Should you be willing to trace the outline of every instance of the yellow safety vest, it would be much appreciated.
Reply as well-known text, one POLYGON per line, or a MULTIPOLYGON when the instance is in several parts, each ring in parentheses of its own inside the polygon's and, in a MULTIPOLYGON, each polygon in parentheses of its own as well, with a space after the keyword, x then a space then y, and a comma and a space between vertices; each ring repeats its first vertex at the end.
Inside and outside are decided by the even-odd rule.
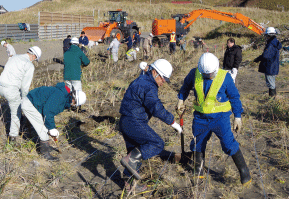
POLYGON ((127 51, 126 54, 128 56, 132 56, 130 53, 135 50, 133 49, 131 49, 127 51))
POLYGON ((199 112, 202 113, 206 114, 223 112, 227 112, 231 110, 231 105, 229 101, 225 102, 218 102, 216 98, 219 91, 223 83, 227 73, 227 71, 220 69, 219 68, 218 72, 211 85, 208 93, 205 100, 205 97, 203 89, 203 83, 204 81, 202 75, 199 71, 198 68, 195 73, 195 88, 197 95, 197 100, 195 100, 194 105, 194 109, 199 112))
POLYGON ((170 37, 170 42, 176 42, 176 38, 175 37, 176 35, 175 34, 171 34, 170 37))

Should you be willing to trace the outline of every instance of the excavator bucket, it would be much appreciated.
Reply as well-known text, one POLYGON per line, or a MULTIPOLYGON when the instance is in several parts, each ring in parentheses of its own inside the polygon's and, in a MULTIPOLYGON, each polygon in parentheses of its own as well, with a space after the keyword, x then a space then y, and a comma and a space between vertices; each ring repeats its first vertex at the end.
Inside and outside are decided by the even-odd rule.
POLYGON ((107 30, 107 28, 101 27, 87 27, 83 28, 83 30, 90 41, 94 41, 98 42, 99 41, 103 41, 103 38, 107 30))

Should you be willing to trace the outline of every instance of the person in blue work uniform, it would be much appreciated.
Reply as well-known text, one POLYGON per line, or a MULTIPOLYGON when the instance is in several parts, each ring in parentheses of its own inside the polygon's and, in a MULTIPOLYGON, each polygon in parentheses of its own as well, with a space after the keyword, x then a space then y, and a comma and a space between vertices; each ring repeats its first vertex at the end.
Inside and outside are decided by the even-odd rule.
POLYGON ((184 102, 188 97, 190 90, 194 90, 195 97, 194 108, 195 109, 192 130, 193 128, 193 134, 196 139, 196 145, 193 139, 189 148, 195 153, 195 165, 194 174, 200 178, 204 177, 203 167, 205 164, 205 153, 207 142, 210 138, 213 131, 220 140, 222 149, 227 155, 232 156, 234 162, 239 170, 242 184, 248 184, 251 182, 251 178, 249 170, 246 164, 241 151, 239 147, 239 143, 235 140, 234 136, 231 130, 230 116, 233 111, 235 117, 234 122, 234 130, 239 133, 242 125, 241 114, 243 111, 239 93, 230 74, 226 71, 219 68, 219 61, 217 57, 211 53, 205 53, 199 58, 198 67, 191 70, 184 80, 184 83, 178 95, 179 100, 177 106, 178 111, 184 109, 184 102))
POLYGON ((134 35, 133 47, 135 47, 135 48, 140 46, 140 37, 139 32, 136 32, 134 35))
MULTIPOLYGON (((158 88, 168 81, 173 70, 171 65, 166 59, 159 59, 149 66, 149 70, 143 75, 141 75, 131 83, 126 92, 122 101, 120 109, 121 116, 119 124, 119 127, 125 141, 128 155, 121 159, 121 163, 125 168, 124 175, 132 175, 140 181, 141 177, 138 171, 141 164, 141 160, 146 160, 161 153, 164 148, 164 142, 160 137, 148 124, 149 121, 152 116, 156 117, 174 128, 180 133, 183 131, 179 124, 174 121, 174 116, 166 110, 158 97, 158 88)), ((146 185, 140 187, 141 190, 146 190, 146 185)))
POLYGON ((63 53, 65 53, 70 47, 71 35, 68 35, 66 39, 63 40, 63 53))
POLYGON ((89 42, 89 40, 87 36, 86 37, 84 30, 83 32, 82 30, 81 35, 79 38, 79 43, 80 47, 83 52, 84 53, 86 54, 87 52, 86 47, 88 46, 89 42))
POLYGON ((253 62, 257 62, 261 61, 259 65, 259 69, 258 71, 262 73, 265 73, 265 76, 267 87, 269 87, 269 96, 271 97, 275 97, 276 95, 276 91, 275 78, 277 74, 278 76, 279 70, 279 55, 280 57, 279 51, 282 47, 282 44, 278 40, 276 37, 277 32, 275 28, 273 27, 268 27, 265 32, 266 37, 267 39, 267 43, 264 49, 264 50, 263 54, 258 57, 253 62))
POLYGON ((58 84, 55 86, 49 86, 51 87, 44 86, 31 90, 26 97, 22 100, 21 104, 22 110, 25 115, 37 133, 40 139, 40 153, 48 160, 58 160, 58 158, 51 156, 50 151, 49 139, 49 135, 58 138, 59 132, 56 128, 54 117, 65 110, 74 107, 84 104, 86 100, 86 96, 84 92, 78 90, 76 91, 69 89, 63 82, 58 84))
POLYGON ((124 41, 127 45, 127 51, 131 49, 133 44, 132 39, 130 36, 131 35, 127 35, 124 41))

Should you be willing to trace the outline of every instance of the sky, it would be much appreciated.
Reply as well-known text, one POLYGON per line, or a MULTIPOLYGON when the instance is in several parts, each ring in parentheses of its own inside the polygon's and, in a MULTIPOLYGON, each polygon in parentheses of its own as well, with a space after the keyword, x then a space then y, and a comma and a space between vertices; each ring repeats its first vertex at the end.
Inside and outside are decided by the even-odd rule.
POLYGON ((0 3, 1 6, 2 4, 4 8, 9 11, 15 11, 20 10, 24 8, 28 7, 42 0, 3 0, 3 1, 1 0, 0 3))

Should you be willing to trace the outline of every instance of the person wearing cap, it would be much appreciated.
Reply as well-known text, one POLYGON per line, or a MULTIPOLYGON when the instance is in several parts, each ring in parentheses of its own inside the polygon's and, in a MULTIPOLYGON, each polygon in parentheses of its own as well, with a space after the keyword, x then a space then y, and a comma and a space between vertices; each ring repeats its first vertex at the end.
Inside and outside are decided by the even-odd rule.
POLYGON ((129 34, 127 35, 126 36, 126 37, 124 41, 127 45, 127 51, 131 49, 133 44, 131 36, 129 34))
MULTIPOLYGON (((121 159, 121 163, 125 168, 124 174, 127 176, 133 175, 137 180, 142 179, 138 171, 142 160, 146 160, 161 153, 164 148, 164 142, 160 137, 148 124, 149 120, 153 116, 158 118, 168 125, 170 125, 180 133, 183 131, 179 124, 175 122, 173 115, 165 109, 161 101, 158 96, 158 88, 162 86, 166 82, 168 82, 173 70, 172 66, 166 59, 159 59, 150 65, 150 69, 143 75, 141 75, 130 84, 122 100, 120 109, 121 117, 119 123, 119 127, 125 141, 127 150, 127 155, 121 159)), ((147 187, 143 186, 139 187, 142 191, 147 187)))
POLYGON ((132 48, 126 52, 126 56, 127 60, 131 62, 131 61, 135 61, 137 58, 137 52, 139 52, 139 48, 138 47, 136 48, 132 48))
POLYGON ((140 37, 139 32, 135 32, 133 40, 133 47, 135 47, 135 48, 140 46, 140 37))
POLYGON ((86 55, 87 52, 86 47, 88 46, 89 40, 87 36, 86 37, 84 30, 83 32, 82 30, 81 35, 79 38, 79 44, 81 48, 81 49, 86 55))
POLYGON ((172 34, 170 34, 170 42, 169 47, 171 55, 172 54, 174 54, 176 49, 176 36, 175 32, 172 32, 172 34))
POLYGON ((149 68, 149 64, 148 66, 147 62, 142 62, 139 64, 139 68, 143 71, 141 71, 140 75, 144 75, 148 70, 149 68))
POLYGON ((146 60, 150 57, 152 45, 153 34, 151 32, 148 37, 144 39, 143 48, 143 57, 144 55, 143 59, 146 60))
POLYGON ((32 125, 37 133, 40 139, 40 151, 44 158, 48 160, 58 160, 58 158, 51 155, 50 152, 49 135, 58 138, 59 132, 56 128, 54 117, 65 110, 74 107, 84 104, 86 100, 86 96, 84 92, 78 90, 74 91, 70 90, 71 89, 64 85, 66 84, 62 82, 55 85, 57 86, 49 86, 51 87, 44 86, 31 90, 26 97, 22 100, 21 105, 24 114, 32 125))
POLYGON ((185 36, 182 32, 180 36, 178 39, 177 39, 180 45, 180 50, 182 50, 185 54, 186 50, 186 39, 185 41, 186 34, 185 36))
POLYGON ((262 55, 261 55, 255 59, 254 58, 254 62, 260 62, 258 71, 265 74, 266 83, 269 88, 269 96, 271 97, 275 97, 276 95, 276 91, 275 78, 277 74, 278 76, 279 70, 279 58, 280 54, 279 51, 282 47, 282 44, 278 40, 276 37, 277 33, 276 29, 273 27, 268 27, 265 32, 265 37, 266 35, 267 42, 262 55))
POLYGON ((17 144, 17 138, 19 135, 20 124, 21 110, 20 106, 21 102, 21 98, 25 98, 29 91, 29 88, 31 84, 34 72, 34 66, 32 61, 40 59, 41 55, 41 50, 38 46, 34 46, 29 48, 27 53, 25 54, 16 55, 10 58, 6 64, 2 73, 0 77, 0 95, 6 98, 8 102, 11 113, 11 121, 9 134, 8 138, 8 142, 12 144, 17 144))
POLYGON ((198 67, 191 70, 184 80, 184 82, 178 94, 178 100, 177 109, 181 111, 184 109, 184 102, 192 89, 194 92, 195 98, 194 105, 193 134, 196 140, 192 139, 190 147, 191 151, 193 151, 195 155, 194 159, 195 163, 194 173, 195 177, 204 178, 204 173, 203 169, 205 165, 205 153, 207 142, 210 138, 213 131, 219 139, 223 150, 227 155, 231 156, 240 173, 241 181, 243 185, 251 183, 251 178, 250 173, 238 144, 231 130, 230 115, 234 112, 234 125, 233 129, 238 133, 240 132, 242 124, 241 117, 243 110, 239 92, 235 85, 231 76, 228 72, 222 69, 219 69, 219 61, 217 57, 211 53, 205 53, 199 58, 198 67))
POLYGON ((118 59, 118 54, 120 43, 117 38, 115 34, 116 33, 112 33, 112 37, 113 39, 110 44, 110 45, 107 50, 109 51, 110 49, 111 53, 114 63, 117 63, 118 59))
POLYGON ((81 65, 85 66, 89 65, 90 61, 87 57, 81 50, 78 46, 79 42, 79 40, 75 37, 70 40, 71 46, 69 50, 67 50, 64 54, 64 80, 66 85, 71 89, 72 89, 72 85, 73 86, 75 90, 82 90, 81 77, 82 72, 81 69, 81 65))
POLYGON ((5 41, 1 41, 1 45, 6 48, 7 56, 8 54, 8 61, 12 56, 16 55, 16 53, 14 47, 10 44, 5 41))
POLYGON ((65 53, 70 47, 71 35, 68 35, 66 39, 63 40, 63 53, 65 53))

